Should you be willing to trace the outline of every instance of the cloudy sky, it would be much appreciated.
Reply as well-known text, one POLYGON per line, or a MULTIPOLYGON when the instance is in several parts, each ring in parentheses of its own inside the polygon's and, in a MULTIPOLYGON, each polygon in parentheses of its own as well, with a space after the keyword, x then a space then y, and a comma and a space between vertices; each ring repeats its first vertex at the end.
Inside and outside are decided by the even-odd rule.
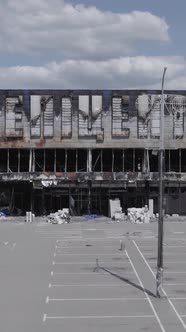
POLYGON ((163 68, 168 67, 165 86, 168 89, 186 89, 185 24, 186 0, 170 0, 48 0, 0 0, 0 89, 25 88, 49 88, 70 89, 81 88, 104 89, 145 88, 160 88, 163 68))

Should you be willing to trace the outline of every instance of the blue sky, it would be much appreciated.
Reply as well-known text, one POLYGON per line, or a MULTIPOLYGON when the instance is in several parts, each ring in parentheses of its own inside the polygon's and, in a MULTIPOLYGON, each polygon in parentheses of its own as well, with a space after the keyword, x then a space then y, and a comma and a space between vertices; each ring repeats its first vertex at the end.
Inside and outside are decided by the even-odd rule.
POLYGON ((185 26, 186 0, 173 1, 167 0, 85 0, 0 0, 0 88, 97 88, 101 89, 110 88, 159 88, 161 76, 164 66, 168 66, 166 81, 167 88, 176 89, 186 89, 185 26))

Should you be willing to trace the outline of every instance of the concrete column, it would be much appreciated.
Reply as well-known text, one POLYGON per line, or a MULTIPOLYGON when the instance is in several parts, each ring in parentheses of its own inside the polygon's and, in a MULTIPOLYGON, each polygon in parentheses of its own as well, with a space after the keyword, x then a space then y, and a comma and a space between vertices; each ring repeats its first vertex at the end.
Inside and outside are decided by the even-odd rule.
POLYGON ((87 170, 88 172, 92 172, 92 150, 90 149, 88 149, 87 158, 87 170))
POLYGON ((9 173, 9 148, 7 151, 7 173, 9 173))
POLYGON ((32 149, 30 149, 29 154, 30 152, 29 157, 29 173, 32 172, 32 149))

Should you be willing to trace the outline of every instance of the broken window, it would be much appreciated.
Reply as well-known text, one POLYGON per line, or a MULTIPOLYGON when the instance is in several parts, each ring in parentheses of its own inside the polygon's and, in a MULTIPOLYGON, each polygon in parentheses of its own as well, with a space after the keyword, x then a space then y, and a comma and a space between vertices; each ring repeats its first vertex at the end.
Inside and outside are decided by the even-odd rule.
POLYGON ((6 127, 5 131, 6 137, 22 137, 23 135, 23 125, 22 121, 23 105, 23 100, 22 96, 18 96, 14 97, 7 97, 6 100, 6 123, 6 127))
POLYGON ((100 95, 95 95, 91 96, 87 95, 80 95, 79 98, 79 110, 78 114, 79 116, 78 120, 79 136, 96 136, 98 140, 103 140, 102 119, 102 96, 100 95))
POLYGON ((99 149, 96 149, 92 150, 92 168, 93 172, 101 172, 102 170, 102 151, 99 149))
POLYGON ((159 138, 160 134, 160 108, 161 96, 157 95, 151 95, 150 101, 151 113, 151 137, 155 138, 159 138))
POLYGON ((166 105, 170 113, 173 114, 173 137, 176 138, 182 138, 184 134, 184 115, 186 108, 186 97, 182 95, 168 95, 166 105))
POLYGON ((80 150, 77 150, 78 157, 77 166, 77 171, 80 172, 86 172, 87 170, 87 150, 83 150, 79 149, 80 150))
POLYGON ((141 138, 147 138, 148 136, 148 115, 150 111, 149 99, 149 95, 145 94, 141 95, 139 95, 136 101, 136 106, 138 113, 138 137, 141 138))
POLYGON ((18 149, 9 149, 9 171, 12 172, 18 172, 18 149))
POLYGON ((158 172, 159 168, 159 163, 158 150, 149 150, 149 160, 150 172, 158 172))
POLYGON ((68 151, 67 149, 67 172, 76 172, 76 152, 75 148, 74 150, 69 149, 68 151))
POLYGON ((123 96, 113 97, 112 100, 112 136, 115 137, 121 137, 128 138, 130 134, 130 129, 128 128, 129 114, 129 105, 130 99, 129 101, 129 96, 125 95, 127 96, 123 96))
POLYGON ((63 149, 56 149, 56 172, 65 172, 65 150, 63 149))
POLYGON ((133 172, 134 170, 134 156, 133 149, 128 149, 124 150, 124 171, 127 172, 133 172))
POLYGON ((71 137, 72 133, 72 103, 71 98, 67 97, 63 97, 62 100, 62 112, 61 117, 62 121, 61 126, 62 124, 62 137, 67 137, 67 138, 71 137))
POLYGON ((0 172, 2 173, 7 172, 7 160, 8 156, 7 149, 1 149, 0 152, 0 172))
POLYGON ((42 149, 36 149, 35 152, 35 171, 38 172, 43 172, 45 169, 44 152, 44 150, 42 149))
POLYGON ((29 170, 29 164, 30 150, 22 149, 20 149, 20 172, 28 172, 29 170))
POLYGON ((31 133, 31 137, 40 137, 41 135, 41 104, 40 99, 41 101, 41 96, 37 95, 33 95, 29 98, 31 98, 31 133))
POLYGON ((179 172, 179 150, 170 150, 170 172, 179 172))
POLYGON ((135 172, 142 172, 143 168, 144 154, 144 150, 142 149, 135 149, 135 172))
POLYGON ((53 137, 54 129, 54 113, 53 100, 53 96, 41 96, 41 109, 43 112, 44 134, 43 132, 45 138, 46 137, 53 137))
POLYGON ((165 150, 165 172, 170 172, 170 150, 165 150))
POLYGON ((123 172, 123 165, 124 167, 123 160, 123 150, 121 149, 116 149, 113 151, 114 155, 114 172, 123 172))
POLYGON ((181 149, 181 172, 186 172, 186 149, 181 149))
POLYGON ((112 172, 112 149, 104 149, 102 150, 102 154, 103 170, 105 172, 112 172))
POLYGON ((54 149, 45 149, 45 171, 48 172, 54 172, 54 149))

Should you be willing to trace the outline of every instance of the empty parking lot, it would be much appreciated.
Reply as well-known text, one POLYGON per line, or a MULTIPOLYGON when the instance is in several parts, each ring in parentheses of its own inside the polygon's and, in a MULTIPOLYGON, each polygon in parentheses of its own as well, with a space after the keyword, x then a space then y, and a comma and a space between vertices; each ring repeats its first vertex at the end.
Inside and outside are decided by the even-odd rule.
POLYGON ((63 225, 50 225, 41 221, 30 224, 22 222, 4 222, 0 224, 0 264, 1 278, 0 317, 3 332, 10 331, 73 331, 119 331, 179 331, 186 331, 186 260, 186 223, 165 222, 164 253, 164 269, 163 296, 160 300, 155 297, 156 291, 157 229, 157 223, 138 225, 126 223, 114 223, 97 219, 97 221, 85 221, 63 225), (124 246, 121 251, 121 240, 124 246))

